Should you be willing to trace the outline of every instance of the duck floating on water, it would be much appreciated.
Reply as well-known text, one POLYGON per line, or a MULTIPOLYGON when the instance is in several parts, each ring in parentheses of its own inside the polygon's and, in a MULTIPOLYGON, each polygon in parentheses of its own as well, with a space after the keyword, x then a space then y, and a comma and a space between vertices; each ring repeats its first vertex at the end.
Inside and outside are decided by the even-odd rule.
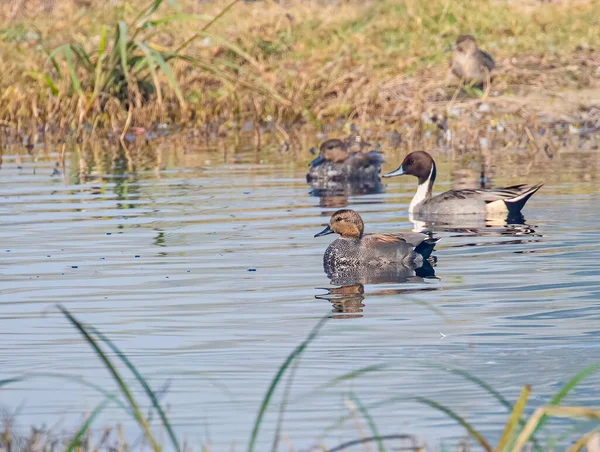
POLYGON ((342 140, 336 139, 329 139, 320 145, 319 155, 315 159, 308 164, 310 168, 307 175, 307 182, 322 181, 350 181, 379 180, 381 171, 381 165, 384 161, 383 156, 380 152, 373 150, 366 152, 356 151, 350 152, 348 144, 342 140))
POLYGON ((341 235, 330 244, 325 252, 323 259, 324 270, 330 276, 348 269, 360 269, 378 271, 382 269, 399 267, 416 268, 422 267, 430 256, 438 239, 434 239, 425 234, 417 233, 402 234, 398 233, 386 233, 364 234, 364 224, 360 215, 352 209, 340 209, 333 214, 327 227, 314 237, 319 237, 334 233, 341 235))
POLYGON ((450 64, 451 72, 466 83, 481 86, 490 79, 490 73, 495 67, 495 63, 490 54, 478 48, 477 43, 474 37, 470 35, 462 35, 457 38, 450 64))
POLYGON ((507 215, 512 217, 520 215, 521 210, 532 195, 542 187, 542 183, 531 185, 523 184, 487 189, 470 189, 450 190, 436 196, 432 196, 432 189, 436 176, 436 166, 434 160, 426 151, 415 151, 406 156, 402 164, 398 169, 382 176, 386 178, 401 175, 412 175, 418 178, 418 188, 409 206, 408 212, 424 218, 441 215, 446 216, 469 215, 490 216, 507 215))

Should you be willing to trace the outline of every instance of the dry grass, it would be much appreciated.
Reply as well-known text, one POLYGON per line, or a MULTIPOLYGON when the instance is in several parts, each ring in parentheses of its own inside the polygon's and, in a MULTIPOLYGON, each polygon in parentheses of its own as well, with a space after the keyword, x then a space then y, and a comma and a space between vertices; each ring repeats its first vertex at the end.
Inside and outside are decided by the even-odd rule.
MULTIPOLYGON (((205 32, 201 31, 229 2, 178 1, 176 10, 166 0, 151 18, 170 20, 142 30, 139 36, 152 48, 178 55, 170 62, 183 98, 179 100, 166 75, 147 72, 126 94, 107 91, 92 99, 94 89, 81 68, 75 68, 83 91, 74 90, 66 59, 57 59, 58 70, 48 61, 48 52, 66 43, 79 43, 93 56, 100 43, 103 24, 107 26, 107 51, 111 50, 113 27, 121 20, 131 28, 139 7, 121 1, 90 3, 62 0, 15 0, 3 6, 0 30, 0 61, 4 70, 0 86, 0 121, 6 137, 34 142, 42 138, 110 131, 118 135, 130 128, 155 129, 159 123, 174 127, 195 127, 206 140, 246 132, 254 136, 255 146, 265 145, 264 132, 269 131, 286 147, 304 147, 300 132, 308 130, 340 131, 351 122, 377 139, 394 130, 412 144, 434 134, 453 148, 466 149, 479 146, 481 135, 500 123, 505 132, 495 145, 503 148, 521 139, 530 148, 544 147, 547 143, 537 143, 536 128, 567 124, 590 129, 600 126, 600 110, 593 107, 600 88, 600 38, 597 0, 570 2, 508 2, 497 0, 435 1, 333 2, 304 1, 238 3, 205 32), (447 47, 460 32, 476 34, 482 47, 495 56, 498 66, 490 95, 482 108, 481 92, 457 92, 457 81, 447 78, 447 47), (574 95, 584 89, 593 96, 574 95), (451 136, 446 131, 461 131, 451 136)), ((142 52, 133 50, 130 57, 137 58, 142 52)))

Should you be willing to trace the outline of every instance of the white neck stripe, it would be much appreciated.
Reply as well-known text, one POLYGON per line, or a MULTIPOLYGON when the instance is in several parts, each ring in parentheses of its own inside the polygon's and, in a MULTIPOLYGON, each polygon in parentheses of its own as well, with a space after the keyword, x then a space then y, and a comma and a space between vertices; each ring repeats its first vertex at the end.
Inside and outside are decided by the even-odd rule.
POLYGON ((431 180, 434 169, 434 164, 432 164, 430 173, 426 181, 418 185, 417 190, 409 206, 408 212, 412 213, 417 206, 430 198, 431 198, 431 180))

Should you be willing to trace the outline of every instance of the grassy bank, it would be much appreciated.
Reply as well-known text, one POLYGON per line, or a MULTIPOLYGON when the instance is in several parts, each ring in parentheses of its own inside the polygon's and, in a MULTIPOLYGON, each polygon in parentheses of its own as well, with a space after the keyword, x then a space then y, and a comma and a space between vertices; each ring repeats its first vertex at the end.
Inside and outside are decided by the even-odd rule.
POLYGON ((259 147, 267 130, 288 146, 303 145, 298 132, 309 130, 341 130, 350 122, 378 137, 397 130, 407 139, 417 139, 428 129, 469 127, 474 132, 496 121, 524 132, 523 126, 561 122, 578 128, 594 127, 600 115, 592 106, 600 91, 600 36, 596 1, 540 3, 536 1, 466 0, 342 2, 209 2, 156 0, 145 6, 121 1, 105 2, 17 0, 3 6, 0 28, 0 59, 4 73, 0 83, 0 120, 5 136, 32 142, 69 133, 111 132, 119 136, 128 131, 156 129, 160 126, 194 129, 208 139, 247 132, 259 147), (447 80, 447 47, 458 34, 472 32, 499 63, 490 97, 481 109, 480 93, 457 92, 456 80, 447 80))
MULTIPOLYGON (((64 307, 59 305, 58 309, 94 352, 114 381, 114 387, 104 388, 70 373, 34 373, 0 379, 0 388, 7 391, 12 384, 43 377, 56 379, 57 384, 81 384, 95 391, 100 401, 78 428, 73 428, 73 434, 58 433, 49 429, 33 429, 30 436, 19 435, 14 426, 14 418, 4 418, 0 434, 0 451, 57 450, 80 451, 103 450, 125 451, 135 447, 157 451, 164 450, 195 450, 181 441, 169 420, 169 414, 162 401, 165 393, 153 389, 134 364, 120 348, 100 331, 76 318, 64 307), (111 405, 119 408, 139 426, 141 436, 136 445, 127 445, 123 429, 106 427, 99 433, 92 428, 102 412, 111 405), (144 414, 144 406, 150 407, 148 413, 144 414)), ((600 362, 582 369, 569 380, 549 399, 533 412, 526 407, 532 388, 525 384, 514 404, 484 381, 462 370, 443 367, 431 369, 460 376, 482 390, 508 412, 506 422, 498 432, 498 440, 494 442, 478 431, 474 424, 451 408, 428 398, 416 396, 409 399, 392 395, 387 399, 374 405, 363 405, 357 394, 349 393, 344 400, 349 413, 323 429, 325 433, 335 430, 348 420, 357 422, 357 438, 350 438, 329 450, 316 436, 314 450, 334 452, 348 449, 354 446, 371 444, 381 452, 408 441, 414 445, 401 450, 424 450, 424 446, 411 435, 404 432, 380 432, 369 410, 386 405, 394 405, 413 401, 438 411, 464 428, 467 442, 458 444, 456 450, 470 450, 469 443, 474 443, 479 449, 491 452, 531 450, 540 451, 563 449, 565 442, 571 442, 569 452, 582 450, 595 451, 600 440, 600 426, 583 433, 576 425, 563 437, 549 436, 543 428, 551 418, 578 420, 600 420, 600 411, 588 407, 562 406, 560 402, 585 379, 600 370, 600 362)), ((302 342, 290 353, 275 373, 259 406, 247 445, 240 448, 249 452, 259 450, 257 444, 263 430, 267 410, 279 410, 271 450, 293 450, 288 438, 285 446, 280 444, 283 421, 300 358, 326 325, 329 316, 325 316, 317 323, 302 342)), ((335 377, 321 384, 309 394, 314 395, 347 381, 385 369, 385 364, 374 364, 335 377)), ((210 445, 204 445, 201 450, 211 450, 210 445)), ((583 428, 590 429, 589 423, 582 423, 583 428)))

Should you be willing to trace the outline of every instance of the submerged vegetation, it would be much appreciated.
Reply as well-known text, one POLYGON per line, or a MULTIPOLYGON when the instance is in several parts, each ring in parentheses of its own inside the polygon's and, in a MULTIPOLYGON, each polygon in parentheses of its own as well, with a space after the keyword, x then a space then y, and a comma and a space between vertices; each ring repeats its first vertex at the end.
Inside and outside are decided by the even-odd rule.
MULTIPOLYGON (((111 404, 116 405, 135 421, 143 434, 143 441, 151 450, 158 451, 164 449, 180 451, 193 450, 179 439, 168 417, 167 411, 160 400, 162 394, 154 390, 123 351, 99 330, 78 320, 63 305, 57 307, 93 350, 113 379, 116 387, 109 390, 73 375, 63 374, 28 374, 0 380, 0 388, 6 388, 12 384, 41 377, 55 377, 69 382, 82 384, 96 391, 103 398, 72 435, 57 438, 56 432, 33 429, 31 437, 19 436, 14 429, 13 419, 5 419, 0 436, 0 451, 38 450, 42 451, 59 450, 75 451, 108 450, 124 451, 130 448, 125 442, 122 429, 105 428, 100 437, 92 439, 92 425, 101 412, 111 404), (137 390, 125 375, 125 370, 129 371, 148 399, 150 408, 147 417, 142 412, 142 405, 136 398, 137 390), (157 431, 164 428, 167 443, 161 444, 157 431), (159 426, 152 425, 154 411, 158 414, 159 426)), ((507 410, 508 416, 495 444, 466 419, 448 407, 430 399, 418 396, 411 399, 442 413, 465 428, 467 440, 457 450, 469 450, 471 441, 487 452, 534 450, 538 451, 553 450, 567 443, 569 452, 584 450, 595 451, 600 440, 600 427, 589 428, 589 424, 583 424, 589 431, 580 434, 581 428, 571 430, 570 434, 558 439, 545 433, 542 429, 551 418, 600 420, 600 410, 585 407, 560 405, 567 395, 584 379, 600 369, 600 362, 583 369, 563 385, 559 391, 544 404, 531 413, 526 407, 532 387, 526 384, 514 404, 483 380, 460 369, 439 369, 465 378, 496 400, 507 410)), ((328 320, 326 315, 315 326, 303 342, 292 351, 278 369, 270 384, 259 408, 246 449, 250 452, 255 450, 266 411, 274 404, 273 400, 280 386, 284 385, 279 404, 279 413, 271 450, 278 450, 282 424, 300 357, 317 337, 328 320)), ((325 429, 333 430, 349 419, 362 420, 371 432, 370 436, 362 435, 329 449, 316 438, 313 450, 330 451, 341 451, 356 445, 372 443, 382 452, 400 441, 410 440, 413 446, 402 449, 418 451, 425 449, 412 435, 395 432, 387 434, 378 431, 376 421, 368 411, 376 406, 364 405, 355 393, 349 393, 345 401, 349 414, 325 429)), ((314 394, 336 385, 383 369, 386 365, 378 364, 358 369, 336 377, 316 388, 314 394)), ((403 403, 400 397, 392 397, 378 405, 403 403)), ((202 450, 210 450, 210 445, 206 445, 202 450)))
POLYGON ((433 1, 393 0, 370 2, 243 2, 236 0, 209 2, 155 0, 144 7, 124 1, 98 2, 28 0, 9 2, 0 13, 0 47, 3 75, 0 85, 0 119, 5 136, 32 143, 45 139, 104 131, 121 138, 130 130, 197 128, 207 137, 248 132, 259 147, 263 131, 270 131, 288 146, 299 145, 298 130, 341 129, 350 121, 378 136, 396 130, 411 141, 429 130, 460 128, 467 120, 471 133, 464 140, 477 142, 477 131, 499 123, 528 140, 527 128, 559 122, 578 128, 594 127, 600 115, 590 104, 590 95, 600 88, 600 42, 596 1, 568 2, 433 1), (447 47, 458 34, 471 32, 498 63, 491 92, 483 105, 480 92, 459 92, 456 81, 447 80, 447 47))

